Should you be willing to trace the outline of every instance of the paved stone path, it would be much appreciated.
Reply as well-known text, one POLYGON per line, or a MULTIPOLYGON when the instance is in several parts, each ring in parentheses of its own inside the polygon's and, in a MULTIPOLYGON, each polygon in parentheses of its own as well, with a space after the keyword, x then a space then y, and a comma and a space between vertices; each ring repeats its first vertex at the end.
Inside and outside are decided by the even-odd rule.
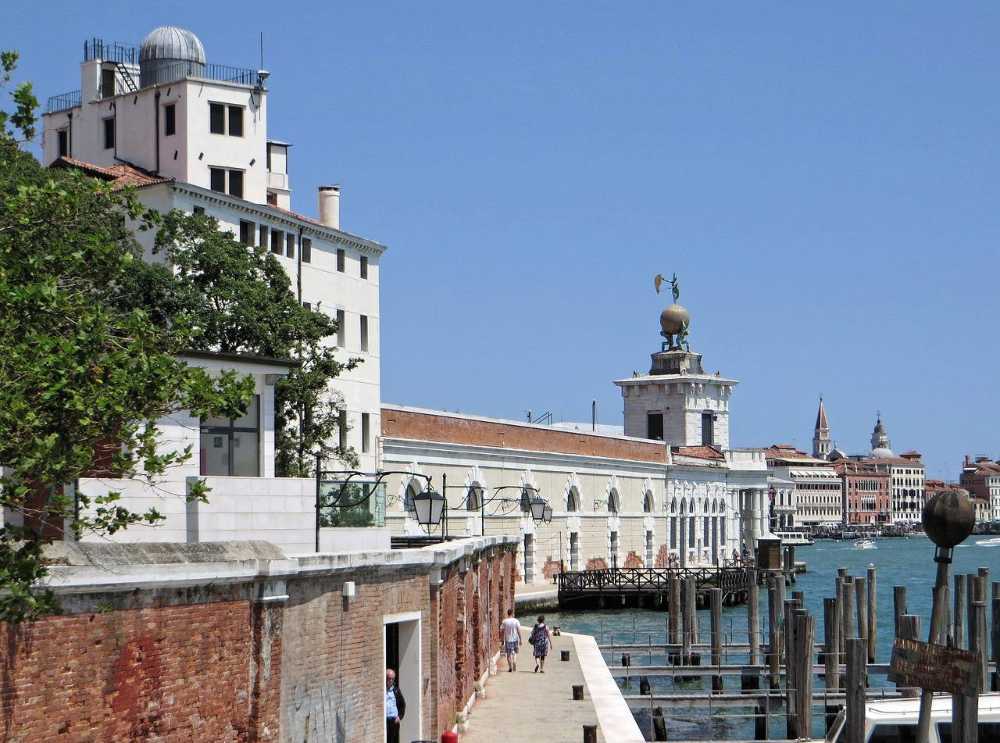
MULTIPOLYGON (((467 732, 460 735, 461 743, 519 743, 523 742, 578 743, 582 740, 582 725, 599 723, 590 695, 585 688, 584 701, 572 701, 572 685, 586 685, 572 636, 553 637, 553 647, 546 661, 545 673, 533 673, 532 646, 526 642, 528 629, 522 632, 523 643, 519 654, 516 673, 508 673, 505 658, 501 657, 497 665, 498 674, 488 680, 486 688, 487 697, 476 702, 472 709, 467 732), (570 662, 560 662, 560 650, 570 650, 570 662)), ((598 730, 598 741, 607 740, 598 730)))

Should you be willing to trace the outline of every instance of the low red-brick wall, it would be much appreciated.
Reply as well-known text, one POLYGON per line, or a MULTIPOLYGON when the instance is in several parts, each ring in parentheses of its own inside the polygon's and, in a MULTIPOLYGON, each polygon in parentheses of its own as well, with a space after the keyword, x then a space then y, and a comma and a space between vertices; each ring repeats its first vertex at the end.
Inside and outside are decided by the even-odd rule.
MULTIPOLYGON (((170 587, 162 582, 155 588, 74 596, 70 613, 16 626, 0 626, 0 739, 7 741, 118 741, 155 739, 165 741, 381 741, 384 730, 384 616, 420 612, 423 737, 435 739, 452 726, 499 647, 498 624, 513 603, 515 545, 494 545, 443 567, 382 565, 287 577, 287 594, 261 600, 261 582, 170 587), (355 581, 358 593, 348 604, 340 594, 346 580, 355 581)), ((408 705, 407 716, 418 711, 408 705)))

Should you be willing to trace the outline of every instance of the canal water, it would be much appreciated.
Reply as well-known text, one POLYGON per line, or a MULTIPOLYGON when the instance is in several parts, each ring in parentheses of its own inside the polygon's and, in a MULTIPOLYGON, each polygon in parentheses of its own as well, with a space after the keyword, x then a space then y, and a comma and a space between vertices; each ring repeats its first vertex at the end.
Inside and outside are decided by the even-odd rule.
MULTIPOLYGON (((933 582, 936 574, 933 544, 924 536, 878 539, 876 549, 859 550, 850 542, 821 540, 812 546, 796 548, 796 560, 807 562, 807 573, 797 576, 797 583, 785 591, 788 598, 791 591, 804 591, 806 607, 816 619, 817 643, 823 639, 823 598, 833 596, 837 568, 844 567, 852 576, 864 576, 869 565, 877 567, 878 611, 878 643, 877 662, 888 663, 893 639, 893 585, 907 586, 907 612, 921 616, 921 633, 925 637, 929 626, 933 582)), ((623 609, 546 614, 546 623, 569 631, 596 636, 599 643, 664 643, 667 613, 655 610, 623 609)), ((670 739, 706 740, 753 739, 753 708, 708 710, 664 709, 670 739)), ((990 568, 990 581, 1000 580, 1000 545, 981 544, 991 537, 972 536, 954 550, 952 573, 974 573, 981 567, 990 568)), ((747 614, 745 605, 723 608, 724 641, 747 643, 747 614)), ((638 694, 640 666, 665 664, 662 652, 630 651, 637 677, 618 681, 625 694, 638 694)), ((650 678, 653 692, 694 691, 711 686, 708 678, 676 683, 667 678, 650 678)), ((710 641, 708 610, 699 610, 699 641, 710 641)), ((771 737, 785 738, 784 717, 771 717, 771 737)), ((762 630, 766 633, 767 613, 767 590, 762 587, 759 601, 762 630)), ((822 714, 814 707, 814 735, 823 737, 822 714)), ((636 718, 649 739, 649 713, 637 711, 636 718)), ((611 650, 604 654, 609 665, 619 665, 622 652, 611 650)), ((734 654, 723 660, 728 663, 746 663, 746 655, 734 654)), ((738 690, 739 682, 736 676, 725 679, 726 689, 738 690)), ((888 685, 885 676, 871 676, 872 686, 888 685)), ((814 680, 815 690, 822 690, 822 679, 814 680)), ((523 624, 535 617, 522 617, 523 624)))

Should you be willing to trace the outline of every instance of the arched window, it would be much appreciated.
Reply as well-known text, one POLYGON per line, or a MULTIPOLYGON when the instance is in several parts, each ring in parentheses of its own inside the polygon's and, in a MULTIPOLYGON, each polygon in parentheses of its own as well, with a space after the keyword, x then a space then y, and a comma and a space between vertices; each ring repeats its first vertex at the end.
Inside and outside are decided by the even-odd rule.
POLYGON ((652 492, 648 491, 645 494, 643 504, 643 512, 649 513, 653 512, 654 508, 654 498, 652 492))
POLYGON ((609 495, 608 502, 608 512, 617 514, 619 511, 619 496, 617 490, 612 489, 609 495))
POLYGON ((482 498, 482 488, 477 484, 473 484, 468 488, 466 496, 466 510, 471 511, 476 511, 480 510, 483 501, 482 498))
POLYGON ((675 514, 677 509, 677 504, 676 497, 671 499, 670 508, 670 510, 671 514, 675 514))
POLYGON ((579 495, 576 488, 572 486, 567 496, 567 503, 566 507, 568 512, 575 512, 579 510, 579 495))
POLYGON ((413 513, 415 511, 414 498, 420 491, 412 480, 407 486, 404 498, 404 510, 409 513, 413 513))

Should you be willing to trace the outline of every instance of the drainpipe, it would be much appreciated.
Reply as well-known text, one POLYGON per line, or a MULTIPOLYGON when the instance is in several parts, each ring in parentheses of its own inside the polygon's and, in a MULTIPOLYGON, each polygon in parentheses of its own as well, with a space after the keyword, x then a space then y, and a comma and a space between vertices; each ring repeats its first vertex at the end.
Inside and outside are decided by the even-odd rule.
POLYGON ((154 119, 155 124, 154 129, 155 165, 154 173, 159 175, 160 165, 160 108, 159 104, 161 92, 157 89, 154 95, 154 104, 155 108, 154 119))
POLYGON ((73 149, 72 145, 73 139, 73 113, 71 110, 68 114, 68 122, 69 122, 67 130, 67 148, 68 154, 71 158, 73 155, 73 149))

